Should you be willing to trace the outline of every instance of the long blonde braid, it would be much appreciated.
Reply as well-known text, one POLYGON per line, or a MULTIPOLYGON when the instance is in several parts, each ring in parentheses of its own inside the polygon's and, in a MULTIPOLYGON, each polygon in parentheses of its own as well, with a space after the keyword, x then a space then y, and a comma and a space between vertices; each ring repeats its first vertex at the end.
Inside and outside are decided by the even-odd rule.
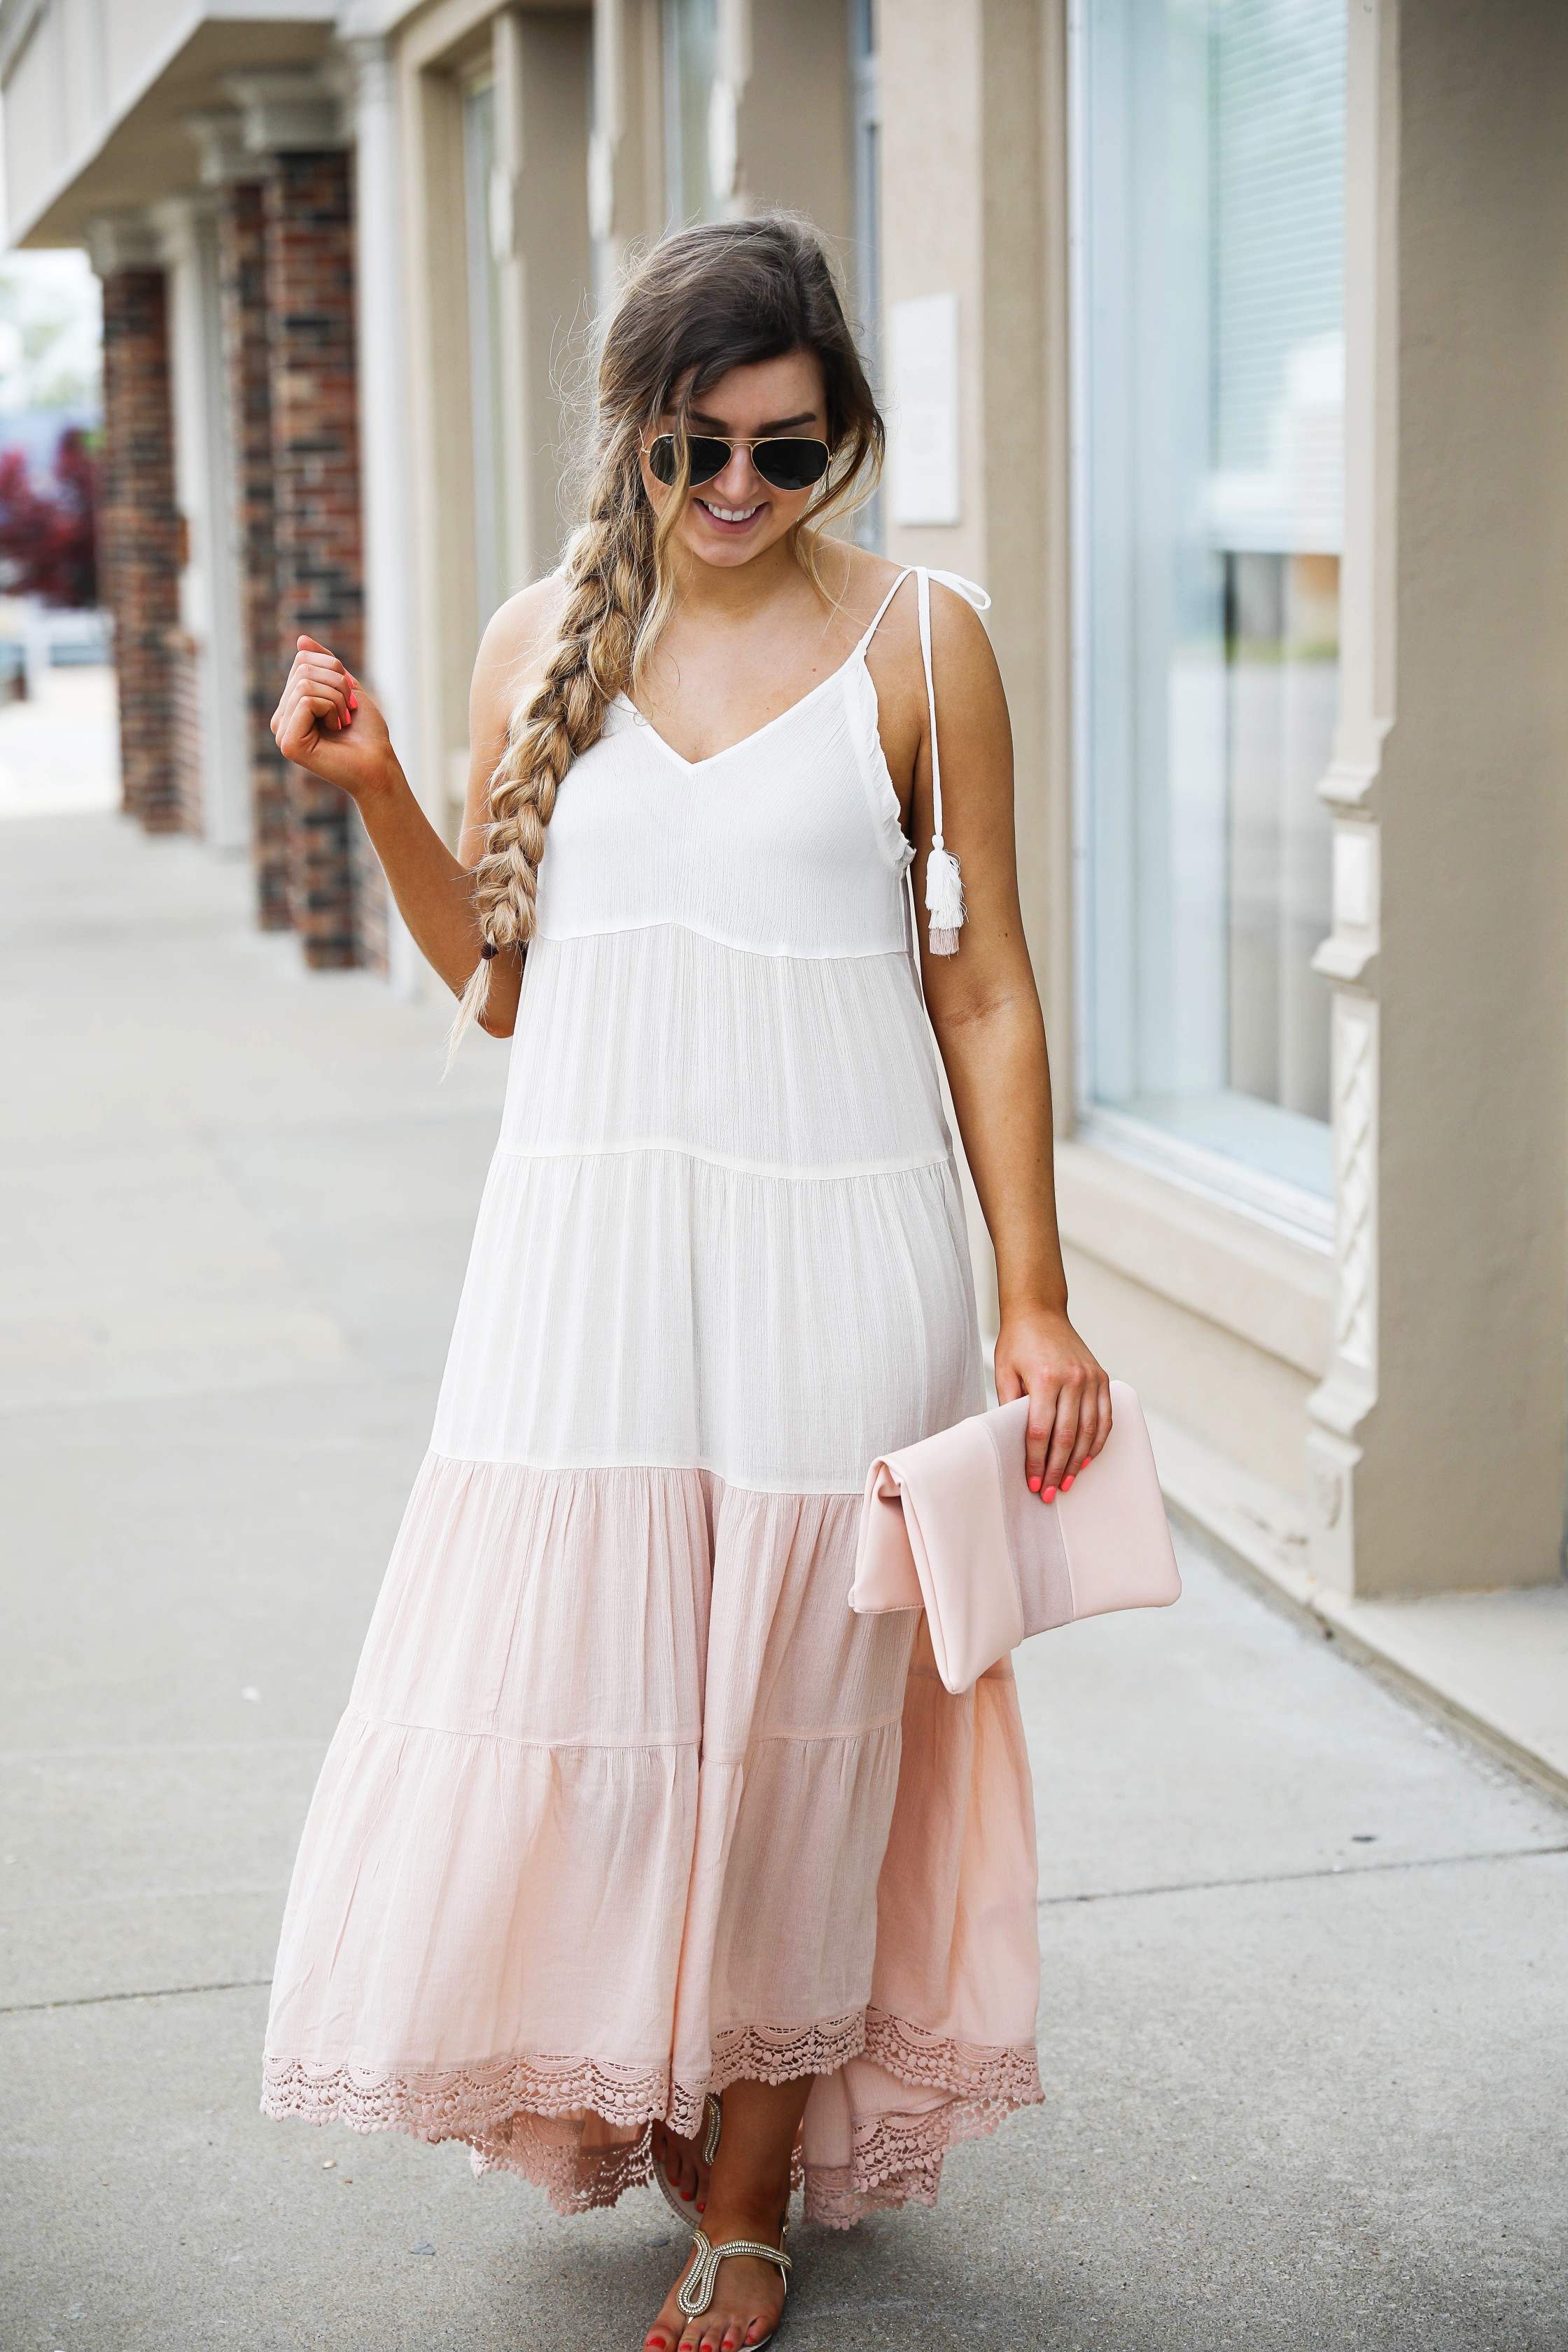
POLYGON ((834 463, 806 523, 795 531, 795 553, 815 581, 816 528, 868 494, 879 470, 884 433, 822 247, 809 224, 786 214, 682 230, 656 246, 629 281, 604 341, 585 520, 570 544, 563 569, 566 584, 555 649, 538 690, 514 714, 491 783, 485 851, 473 871, 473 901, 482 940, 480 960, 459 999, 447 1060, 488 1005, 491 964, 498 952, 526 948, 534 932, 539 869, 558 792, 571 764, 600 738, 608 704, 637 684, 674 604, 668 546, 681 520, 688 487, 684 419, 692 396, 735 366, 807 348, 822 362, 834 463), (679 472, 658 513, 646 496, 641 471, 644 438, 674 407, 679 472))
POLYGON ((538 689, 512 714, 506 747, 492 777, 486 848, 474 871, 472 896, 483 942, 482 956, 459 1001, 449 1053, 485 1012, 494 953, 527 945, 533 933, 539 867, 559 787, 571 763, 600 738, 607 705, 632 682, 637 649, 657 594, 657 520, 637 478, 639 436, 635 425, 624 425, 611 436, 595 466, 588 497, 589 517, 570 545, 563 569, 566 583, 556 647, 538 689))

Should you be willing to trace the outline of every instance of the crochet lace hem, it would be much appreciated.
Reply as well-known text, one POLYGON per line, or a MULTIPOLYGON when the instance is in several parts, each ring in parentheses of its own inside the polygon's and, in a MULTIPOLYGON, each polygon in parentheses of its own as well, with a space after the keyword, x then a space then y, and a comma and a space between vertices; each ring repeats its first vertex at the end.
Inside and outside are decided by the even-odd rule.
POLYGON ((1012 2109, 1043 2099, 1034 2047, 992 2049, 957 2042, 885 2012, 869 2011, 799 2028, 746 2025, 716 2037, 710 2076, 701 2084, 672 2081, 668 2071, 640 2070, 590 2060, 528 2056, 455 2068, 395 2074, 268 2057, 265 2063, 262 2112, 272 2118, 342 2124, 361 2133, 397 2129, 430 2143, 456 2139, 469 2145, 476 2172, 507 2168, 536 2183, 562 2214, 612 2205, 628 2189, 652 2179, 651 2126, 661 2119, 684 2137, 697 2136, 707 2094, 742 2079, 778 2083, 836 2071, 858 2055, 910 2085, 949 2095, 917 2113, 886 2115, 857 2123, 847 2167, 805 2167, 805 2215, 828 2226, 847 2227, 869 2211, 906 2203, 934 2204, 943 2155, 959 2141, 994 2128, 1012 2109))
POLYGON ((672 2079, 668 2070, 640 2070, 588 2059, 531 2055, 430 2072, 382 2074, 356 2066, 314 2068, 306 2062, 268 2057, 264 2064, 262 2113, 278 2119, 296 2118, 319 2124, 338 2121, 363 2133, 395 2128, 431 2141, 488 2136, 520 2115, 564 2119, 590 2113, 608 2125, 637 2128, 659 2119, 687 2137, 700 2128, 706 2095, 741 2079, 777 2084, 838 2070, 865 2046, 867 2013, 860 2011, 794 2028, 750 2023, 723 2030, 713 2039, 711 2069, 705 2081, 689 2084, 672 2079))
POLYGON ((901 2082, 949 2094, 943 2103, 917 2111, 856 2120, 849 2165, 805 2168, 805 2217, 826 2227, 848 2228, 872 2211, 907 2205, 935 2206, 944 2156, 960 2142, 992 2132, 1016 2108, 1044 2102, 1035 2045, 993 2047, 963 2043, 883 2011, 870 2011, 867 2017, 865 2058, 901 2082))

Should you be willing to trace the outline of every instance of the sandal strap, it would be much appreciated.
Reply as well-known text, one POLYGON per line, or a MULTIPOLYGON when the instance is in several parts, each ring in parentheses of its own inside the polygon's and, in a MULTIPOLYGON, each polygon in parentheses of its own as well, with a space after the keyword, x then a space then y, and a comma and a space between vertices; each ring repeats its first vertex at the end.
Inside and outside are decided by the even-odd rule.
POLYGON ((708 2127, 701 2149, 702 2161, 710 2165, 714 2161, 720 2140, 722 2120, 722 2111, 719 2097, 710 2094, 705 2102, 708 2127))
MULTIPOLYGON (((770 2263, 778 2268, 786 2284, 793 2263, 784 2242, 777 2248, 760 2242, 731 2241, 714 2246, 700 2228, 692 2233, 699 2258, 677 2292, 677 2305, 686 2317, 699 2317, 710 2308, 716 2291, 720 2263, 731 2256, 752 2257, 770 2263)), ((787 2226, 783 2236, 787 2243, 787 2226)))

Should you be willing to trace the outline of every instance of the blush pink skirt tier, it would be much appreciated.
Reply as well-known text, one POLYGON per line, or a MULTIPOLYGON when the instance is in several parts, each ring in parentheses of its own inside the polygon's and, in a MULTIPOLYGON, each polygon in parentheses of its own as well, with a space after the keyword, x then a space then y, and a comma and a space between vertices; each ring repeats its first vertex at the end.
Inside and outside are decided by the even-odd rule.
POLYGON ((1041 2095, 1033 2036, 1037 1986, 1032 1799, 1015 1686, 1005 1667, 958 1699, 942 1690, 912 1614, 865 1619, 849 1612, 858 1498, 737 1492, 704 1471, 541 1472, 428 1457, 412 1499, 346 1713, 328 1756, 294 1878, 278 1965, 263 2104, 268 2114, 469 2143, 477 2168, 507 2167, 540 2184, 562 2211, 605 2204, 649 2176, 652 2120, 694 2134, 706 2094, 736 2080, 815 2076, 803 2147, 807 2215, 841 2225, 880 2205, 933 2201, 945 2150, 1041 2095))
POLYGON ((802 2143, 807 2213, 844 2224, 874 2207, 933 2200, 945 2150, 1041 2095, 1035 2048, 1037 1955, 1032 1793, 1014 1683, 1002 1667, 961 1698, 942 1690, 918 1612, 861 1617, 848 1609, 860 1496, 870 1460, 980 1410, 984 1398, 963 1205, 910 943, 904 840, 863 651, 775 722, 712 761, 687 763, 621 704, 565 779, 546 840, 499 1145, 483 1201, 432 1437, 302 1838, 278 1958, 265 2062, 266 2112, 469 2143, 478 2167, 506 2167, 541 2184, 563 2210, 604 2204, 649 2175, 652 2125, 695 2132, 705 2095, 739 2079, 814 2079, 802 2143))

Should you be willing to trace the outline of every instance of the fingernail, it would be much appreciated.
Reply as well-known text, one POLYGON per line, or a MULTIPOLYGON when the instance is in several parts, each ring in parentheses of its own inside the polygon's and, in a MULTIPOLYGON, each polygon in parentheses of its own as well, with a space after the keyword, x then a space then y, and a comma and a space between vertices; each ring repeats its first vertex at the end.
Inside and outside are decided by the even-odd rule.
POLYGON ((1055 1486, 1043 1487, 1041 1499, 1047 1504, 1053 1502, 1056 1497, 1058 1490, 1055 1486))
POLYGON ((357 695, 351 690, 348 699, 348 704, 351 711, 357 709, 357 695))
POLYGON ((1061 1491, 1065 1493, 1069 1491, 1074 1482, 1074 1474, 1069 1473, 1063 1477, 1061 1484, 1061 1491))
POLYGON ((1042 1481, 1039 1476, 1030 1476, 1027 1482, 1031 1490, 1037 1493, 1040 1491, 1042 1481))

